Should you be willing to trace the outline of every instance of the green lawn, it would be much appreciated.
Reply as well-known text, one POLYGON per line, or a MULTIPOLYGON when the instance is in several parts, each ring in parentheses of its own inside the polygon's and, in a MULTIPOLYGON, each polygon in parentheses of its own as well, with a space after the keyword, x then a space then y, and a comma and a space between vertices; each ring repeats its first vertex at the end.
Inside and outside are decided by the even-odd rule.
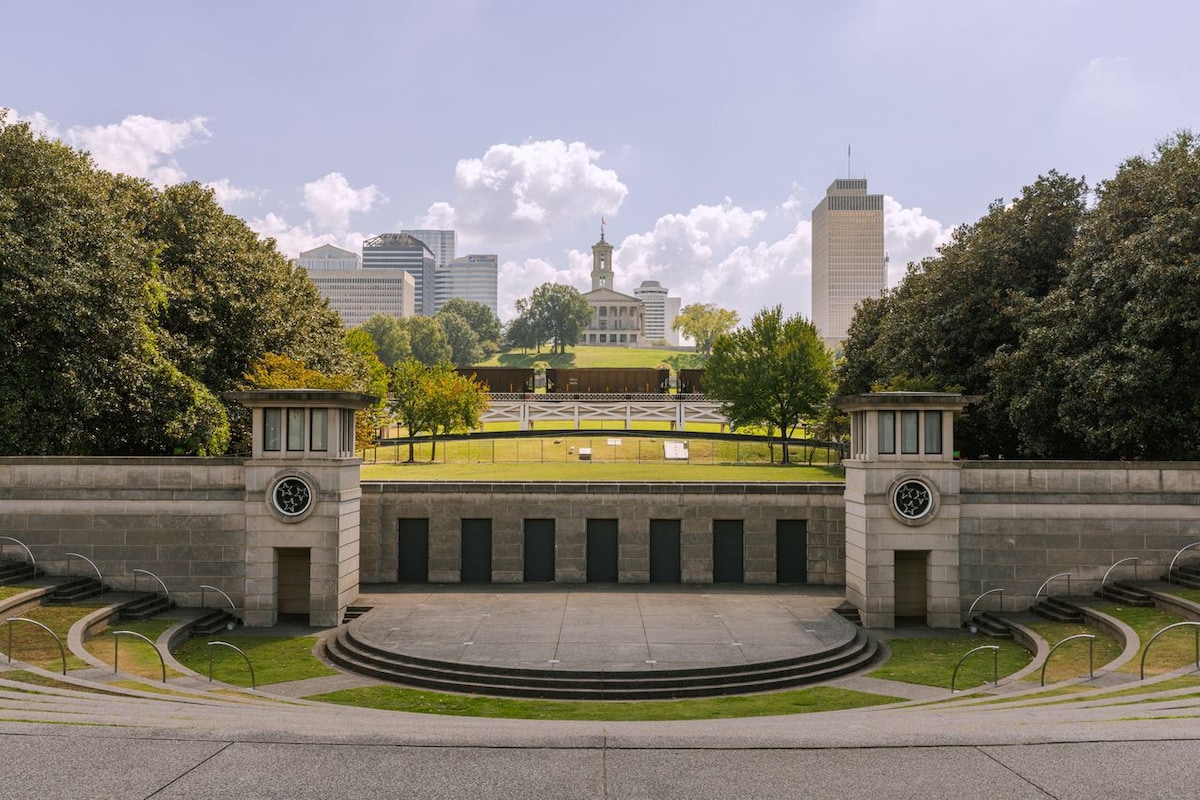
MULTIPOLYGON (((1122 651, 1122 644, 1093 626, 1047 621, 1030 622, 1025 624, 1044 639, 1050 647, 1073 635, 1090 634, 1096 637, 1089 646, 1088 640, 1075 640, 1064 645, 1054 652, 1045 666, 1045 682, 1049 683, 1087 677, 1089 673, 1089 658, 1092 668, 1098 669, 1119 656, 1122 651)), ((1025 678, 1030 681, 1041 681, 1042 674, 1039 669, 1025 678)))
POLYGON ((1002 678, 1024 668, 1032 659, 1032 655, 1020 645, 1008 640, 993 640, 964 633, 950 638, 919 637, 907 639, 894 639, 887 642, 892 655, 884 665, 870 674, 871 677, 950 689, 955 667, 964 656, 974 648, 987 645, 995 645, 1001 647, 994 657, 990 650, 974 654, 964 660, 954 683, 955 689, 967 689, 993 682, 994 671, 1002 678))
POLYGON ((402 480, 415 481, 667 481, 704 482, 844 482, 844 472, 838 467, 747 465, 645 464, 591 462, 506 464, 502 463, 469 464, 465 463, 433 464, 419 462, 415 464, 376 463, 362 465, 361 480, 370 481, 402 480))
MULTIPOLYGON (((99 602, 74 606, 40 606, 21 615, 47 626, 56 635, 52 637, 45 629, 27 622, 16 622, 5 624, 6 629, 11 626, 12 644, 11 656, 15 659, 47 670, 60 671, 63 665, 62 658, 64 651, 66 655, 66 668, 70 670, 90 666, 87 662, 71 654, 67 647, 67 638, 70 627, 82 617, 100 607, 99 602), (54 641, 56 636, 62 648, 54 641)), ((3 634, 5 649, 7 653, 8 631, 3 634)))
MULTIPOLYGON (((1140 674, 1141 660, 1147 644, 1154 634, 1166 627, 1185 620, 1181 617, 1156 608, 1142 608, 1103 604, 1097 606, 1099 610, 1117 618, 1134 629, 1140 639, 1141 647, 1137 656, 1119 669, 1124 673, 1140 674)), ((1149 676, 1160 674, 1191 664, 1196 665, 1196 628, 1186 626, 1166 633, 1156 640, 1146 659, 1145 674, 1149 676)))
POLYGON ((537 362, 546 362, 553 368, 656 368, 663 363, 671 363, 671 359, 683 356, 691 359, 692 354, 679 351, 662 349, 588 346, 569 347, 565 354, 535 353, 516 350, 499 353, 478 365, 530 368, 537 362))
POLYGON ((561 701, 512 699, 435 693, 410 689, 392 685, 379 685, 307 697, 308 700, 405 712, 518 719, 635 721, 719 719, 794 714, 850 709, 899 702, 899 698, 821 686, 811 688, 745 696, 682 700, 652 701, 561 701))
MULTIPOLYGON (((222 634, 217 638, 243 650, 253 667, 257 686, 339 674, 312 655, 317 637, 282 637, 232 632, 222 634)), ((213 680, 248 688, 251 684, 250 674, 245 661, 239 654, 226 647, 216 646, 212 648, 213 680)), ((194 638, 184 643, 172 653, 178 661, 203 676, 209 676, 210 649, 205 638, 194 638)))
MULTIPOLYGON (((160 681, 163 676, 163 664, 153 647, 135 636, 114 636, 114 630, 134 631, 155 643, 159 635, 179 621, 174 619, 154 618, 140 621, 120 621, 91 637, 84 645, 89 653, 111 665, 115 656, 120 672, 160 681)), ((168 666, 166 670, 167 678, 180 674, 168 666)))

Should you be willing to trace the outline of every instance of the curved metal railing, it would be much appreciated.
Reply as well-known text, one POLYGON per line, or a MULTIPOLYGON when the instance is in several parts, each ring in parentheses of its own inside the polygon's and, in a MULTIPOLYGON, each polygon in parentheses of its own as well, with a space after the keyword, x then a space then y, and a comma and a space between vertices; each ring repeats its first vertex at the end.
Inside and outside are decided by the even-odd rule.
POLYGON ((236 605, 229 595, 220 589, 214 586, 201 584, 199 588, 201 589, 201 595, 200 604, 203 609, 205 606, 205 590, 211 590, 220 594, 229 603, 232 613, 235 618, 239 618, 236 605))
POLYGON ((215 646, 221 646, 229 648, 239 653, 245 661, 250 671, 251 683, 251 688, 256 690, 256 680, 253 665, 245 652, 236 646, 230 643, 221 641, 211 641, 207 643, 209 650, 209 681, 212 682, 213 678, 213 652, 212 648, 215 646))
POLYGON ((135 631, 123 630, 116 630, 112 632, 114 637, 114 675, 118 670, 118 664, 119 636, 132 636, 142 640, 150 645, 160 660, 162 671, 162 682, 166 684, 166 673, 165 660, 155 643, 147 637, 135 631))
POLYGON ((25 622, 33 624, 41 628, 50 634, 54 639, 59 648, 62 662, 62 675, 66 676, 67 671, 65 649, 59 637, 54 631, 44 624, 38 621, 22 617, 10 617, 6 619, 8 631, 8 660, 11 665, 13 659, 12 634, 12 622, 25 622))
POLYGON ((1180 549, 1173 557, 1168 568, 1167 577, 1168 584, 1171 582, 1171 574, 1178 559, 1186 550, 1200 546, 1200 542, 1194 542, 1180 549))
POLYGON ((986 596, 996 593, 1000 593, 1000 606, 999 610, 1003 613, 1003 588, 995 588, 986 591, 979 595, 972 603, 966 615, 967 620, 970 619, 977 604, 986 596))
MULTIPOLYGON (((28 557, 30 566, 36 570, 36 563, 32 552, 29 547, 19 540, 15 538, 7 536, 0 536, 0 541, 14 543, 24 550, 28 557)), ((4 545, 0 543, 0 553, 2 553, 4 545)))
POLYGON ((100 582, 101 588, 101 594, 103 594, 104 589, 102 573, 96 564, 89 558, 79 553, 73 552, 68 552, 64 555, 80 558, 90 564, 95 571, 100 582))
POLYGON ((1136 557, 1128 557, 1114 562, 1108 569, 1102 578, 1100 586, 1101 591, 1102 591, 1110 574, 1117 566, 1130 561, 1134 562, 1134 580, 1137 581, 1137 564, 1140 558, 1136 557))
POLYGON ((1063 639, 1050 648, 1042 667, 1041 674, 1041 686, 1045 686, 1045 674, 1050 658, 1057 649, 1062 645, 1070 641, 1082 639, 1087 639, 1089 642, 1089 679, 1094 679, 1094 645, 1095 635, 1091 634, 1077 634, 1063 639))
POLYGON ((1174 623, 1163 628, 1154 634, 1147 643, 1142 654, 1140 670, 1140 679, 1144 680, 1145 676, 1144 670, 1146 658, 1151 645, 1160 635, 1170 630, 1183 627, 1193 627, 1196 635, 1195 653, 1197 669, 1200 669, 1200 622, 1192 621, 1181 621, 1183 622, 1174 623))
POLYGON ((164 581, 152 572, 144 569, 133 569, 134 577, 134 591, 137 592, 137 574, 143 574, 148 575, 159 583, 167 600, 169 607, 171 603, 169 591, 164 581))
POLYGON ((965 659, 977 652, 987 650, 991 650, 993 654, 993 683, 998 686, 998 656, 999 646, 995 645, 983 645, 975 648, 969 651, 960 658, 952 674, 952 678, 950 690, 952 694, 956 691, 955 686, 956 678, 960 668, 965 659))
MULTIPOLYGON (((1067 581, 1067 593, 1069 597, 1071 593, 1070 580, 1070 573, 1066 572, 1062 572, 1051 576, 1040 586, 1035 595, 1033 606, 1037 606, 1042 591, 1046 589, 1051 582, 1056 579, 1062 577, 1066 577, 1067 581)), ((1047 591, 1047 597, 1049 597, 1049 593, 1047 591)))

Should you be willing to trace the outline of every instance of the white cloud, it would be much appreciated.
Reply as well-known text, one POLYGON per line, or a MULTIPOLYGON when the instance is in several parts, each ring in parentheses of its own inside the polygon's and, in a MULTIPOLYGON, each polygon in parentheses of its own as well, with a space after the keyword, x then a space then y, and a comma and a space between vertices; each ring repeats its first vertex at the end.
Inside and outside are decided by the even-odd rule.
POLYGON ((548 282, 560 283, 582 288, 577 279, 567 270, 558 269, 544 259, 530 258, 522 261, 504 261, 499 268, 498 279, 499 292, 498 307, 500 319, 507 321, 516 316, 514 305, 517 299, 529 296, 536 287, 548 282))
POLYGON ((305 184, 303 188, 304 198, 304 206, 313 216, 314 221, 318 226, 344 232, 349 226, 349 217, 352 212, 366 212, 371 210, 376 202, 386 202, 386 198, 377 186, 372 185, 359 189, 354 189, 340 172, 331 172, 319 179, 305 184))
POLYGON ((887 283, 890 288, 896 286, 906 273, 908 264, 936 254, 936 248, 948 242, 953 232, 952 228, 943 226, 940 222, 925 215, 920 207, 905 208, 893 198, 885 195, 884 202, 885 249, 889 257, 887 283))
POLYGON ((59 139, 60 135, 57 125, 44 114, 40 112, 34 112, 29 115, 22 115, 16 109, 0 106, 0 111, 7 111, 6 121, 8 124, 27 123, 35 134, 48 139, 59 139))
MULTIPOLYGON (((413 227, 415 229, 447 230, 456 228, 456 212, 453 206, 445 202, 439 201, 431 205, 424 216, 419 218, 413 227)), ((409 227, 404 225, 400 227, 409 227)))
POLYGON ((575 225, 584 218, 616 213, 629 191, 614 171, 601 168, 596 163, 602 154, 581 142, 566 143, 561 140, 529 141, 521 145, 499 144, 491 146, 481 158, 463 159, 456 164, 455 175, 456 200, 454 204, 440 202, 431 207, 427 217, 443 223, 451 219, 465 245, 479 244, 491 247, 549 240, 558 228, 575 225))
POLYGON ((216 181, 209 182, 203 185, 213 190, 216 202, 228 210, 229 206, 244 200, 257 198, 260 194, 255 191, 241 188, 236 186, 228 179, 223 178, 216 181))
POLYGON ((248 226, 263 238, 272 238, 276 240, 279 251, 289 258, 294 258, 303 252, 325 244, 330 244, 359 254, 366 235, 359 232, 322 232, 314 227, 310 221, 297 225, 290 224, 282 216, 269 212, 265 217, 247 220, 248 226))
POLYGON ((210 135, 204 117, 194 115, 190 120, 176 121, 158 119, 142 115, 130 115, 117 124, 91 126, 74 126, 67 131, 64 140, 73 145, 89 151, 97 164, 104 169, 146 179, 159 187, 186 180, 186 174, 172 156, 178 151, 210 135))

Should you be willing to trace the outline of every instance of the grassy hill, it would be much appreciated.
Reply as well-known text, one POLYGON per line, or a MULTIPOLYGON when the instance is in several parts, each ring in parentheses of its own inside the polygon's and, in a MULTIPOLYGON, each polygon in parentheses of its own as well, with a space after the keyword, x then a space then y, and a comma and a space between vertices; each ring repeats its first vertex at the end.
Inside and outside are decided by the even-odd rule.
POLYGON ((532 367, 536 361, 544 361, 554 368, 614 368, 619 367, 642 368, 654 368, 665 362, 674 369, 703 366, 704 357, 693 353, 662 349, 589 346, 578 346, 569 349, 565 354, 534 353, 517 350, 500 353, 481 363, 477 366, 532 367))

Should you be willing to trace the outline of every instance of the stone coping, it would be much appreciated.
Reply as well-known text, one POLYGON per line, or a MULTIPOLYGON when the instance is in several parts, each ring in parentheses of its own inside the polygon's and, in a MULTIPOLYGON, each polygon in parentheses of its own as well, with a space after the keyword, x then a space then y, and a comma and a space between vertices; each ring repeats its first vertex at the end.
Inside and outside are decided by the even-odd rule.
POLYGON ((242 466, 249 459, 241 457, 154 456, 0 456, 0 465, 29 466, 206 466, 214 467, 229 466, 242 466))

